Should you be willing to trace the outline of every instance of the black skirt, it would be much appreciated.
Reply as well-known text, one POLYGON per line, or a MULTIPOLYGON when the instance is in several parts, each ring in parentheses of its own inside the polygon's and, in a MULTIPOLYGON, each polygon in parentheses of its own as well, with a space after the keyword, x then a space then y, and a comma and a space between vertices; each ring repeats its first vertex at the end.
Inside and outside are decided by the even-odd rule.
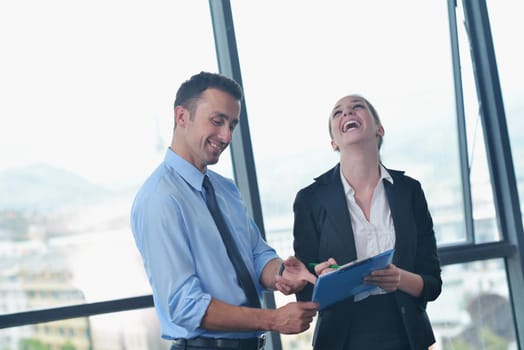
POLYGON ((366 349, 383 350, 405 350, 410 348, 408 340, 401 316, 392 292, 387 294, 375 295, 370 296, 365 299, 358 302, 354 302, 351 308, 351 313, 348 318, 350 323, 345 342, 345 350, 362 350, 366 349))
POLYGON ((410 350, 409 343, 400 313, 395 299, 393 293, 378 295, 372 295, 358 302, 348 301, 344 302, 345 305, 338 310, 345 312, 344 318, 340 318, 340 313, 337 321, 346 324, 330 325, 325 324, 332 330, 339 329, 325 339, 315 346, 315 350, 329 350, 322 347, 331 347, 331 350, 335 347, 340 350, 410 350), (340 337, 338 340, 332 337, 340 337))

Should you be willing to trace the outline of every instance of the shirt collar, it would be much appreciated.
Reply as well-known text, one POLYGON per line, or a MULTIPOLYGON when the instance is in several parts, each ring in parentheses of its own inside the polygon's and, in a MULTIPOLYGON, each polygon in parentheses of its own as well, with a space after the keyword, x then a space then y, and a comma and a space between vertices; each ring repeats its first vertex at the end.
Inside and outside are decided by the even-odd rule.
POLYGON ((202 191, 203 178, 206 175, 201 172, 193 165, 173 151, 171 148, 168 148, 165 156, 164 161, 168 167, 172 168, 173 171, 177 173, 191 186, 198 191, 202 191))
MULTIPOLYGON (((390 174, 385 167, 381 164, 379 166, 380 172, 380 176, 379 183, 383 181, 384 180, 386 180, 392 184, 393 184, 393 179, 390 174)), ((354 195, 354 191, 344 177, 342 173, 342 167, 340 167, 340 175, 345 194, 348 195, 354 195)))

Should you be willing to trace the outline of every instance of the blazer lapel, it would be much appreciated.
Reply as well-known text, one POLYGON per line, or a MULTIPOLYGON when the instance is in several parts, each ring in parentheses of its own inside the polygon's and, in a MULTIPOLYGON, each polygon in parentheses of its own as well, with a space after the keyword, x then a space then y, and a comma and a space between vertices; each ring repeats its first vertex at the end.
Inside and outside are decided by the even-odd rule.
MULTIPOLYGON (((409 206, 406 200, 406 196, 402 194, 400 180, 395 178, 396 177, 392 174, 393 179, 393 184, 386 180, 383 180, 387 198, 389 205, 394 226, 396 239, 395 240, 395 253, 393 259, 393 263, 397 265, 399 264, 399 257, 403 257, 403 252, 406 248, 406 242, 409 242, 411 230, 407 224, 406 218, 411 216, 406 212, 409 210, 409 206)), ((391 173, 393 171, 387 170, 391 173)))
POLYGON ((341 182, 339 164, 333 170, 321 179, 326 189, 322 192, 320 200, 326 209, 328 223, 325 224, 326 230, 330 230, 333 232, 324 232, 335 244, 331 246, 333 254, 338 263, 344 263, 356 259, 356 250, 354 242, 354 236, 344 190, 341 182), (345 261, 338 261, 343 258, 345 261))

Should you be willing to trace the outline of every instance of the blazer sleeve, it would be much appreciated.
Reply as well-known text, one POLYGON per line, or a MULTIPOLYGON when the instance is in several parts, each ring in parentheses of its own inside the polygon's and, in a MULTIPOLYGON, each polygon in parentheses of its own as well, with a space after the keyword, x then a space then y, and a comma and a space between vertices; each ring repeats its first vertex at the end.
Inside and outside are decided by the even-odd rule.
MULTIPOLYGON (((315 211, 318 211, 314 204, 308 191, 303 189, 297 193, 293 206, 294 214, 294 219, 293 232, 294 240, 293 244, 296 257, 300 260, 307 266, 313 262, 318 262, 318 249, 320 242, 319 231, 315 211)), ((296 294, 299 301, 310 301, 312 297, 313 285, 308 283, 304 289, 296 294)))
POLYGON ((440 262, 439 260, 435 235, 433 227, 433 222, 423 190, 419 182, 415 181, 416 186, 413 192, 414 214, 418 234, 417 241, 417 247, 415 259, 415 272, 421 276, 424 282, 424 286, 420 298, 425 302, 435 300, 441 292, 442 283, 440 262))

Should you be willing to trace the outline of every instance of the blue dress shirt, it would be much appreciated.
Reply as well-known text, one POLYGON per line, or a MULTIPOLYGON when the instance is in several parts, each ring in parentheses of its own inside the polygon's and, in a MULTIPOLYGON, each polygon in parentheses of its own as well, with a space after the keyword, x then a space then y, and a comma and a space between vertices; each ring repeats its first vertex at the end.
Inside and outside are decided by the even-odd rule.
MULTIPOLYGON (((166 339, 191 338, 199 336, 229 338, 245 338, 257 336, 261 332, 219 332, 205 330, 199 327, 212 298, 234 305, 243 305, 247 303, 246 296, 237 282, 236 273, 228 256, 220 234, 206 205, 202 185, 204 174, 168 148, 164 161, 143 184, 136 196, 131 209, 131 225, 137 247, 141 254, 148 279, 152 288, 155 307, 160 321, 162 337, 166 339)), ((208 169, 207 173, 215 190, 218 204, 225 218, 247 267, 255 282, 260 297, 264 289, 259 281, 263 269, 270 260, 278 257, 275 251, 263 239, 256 225, 249 215, 237 187, 234 182, 208 169)))

